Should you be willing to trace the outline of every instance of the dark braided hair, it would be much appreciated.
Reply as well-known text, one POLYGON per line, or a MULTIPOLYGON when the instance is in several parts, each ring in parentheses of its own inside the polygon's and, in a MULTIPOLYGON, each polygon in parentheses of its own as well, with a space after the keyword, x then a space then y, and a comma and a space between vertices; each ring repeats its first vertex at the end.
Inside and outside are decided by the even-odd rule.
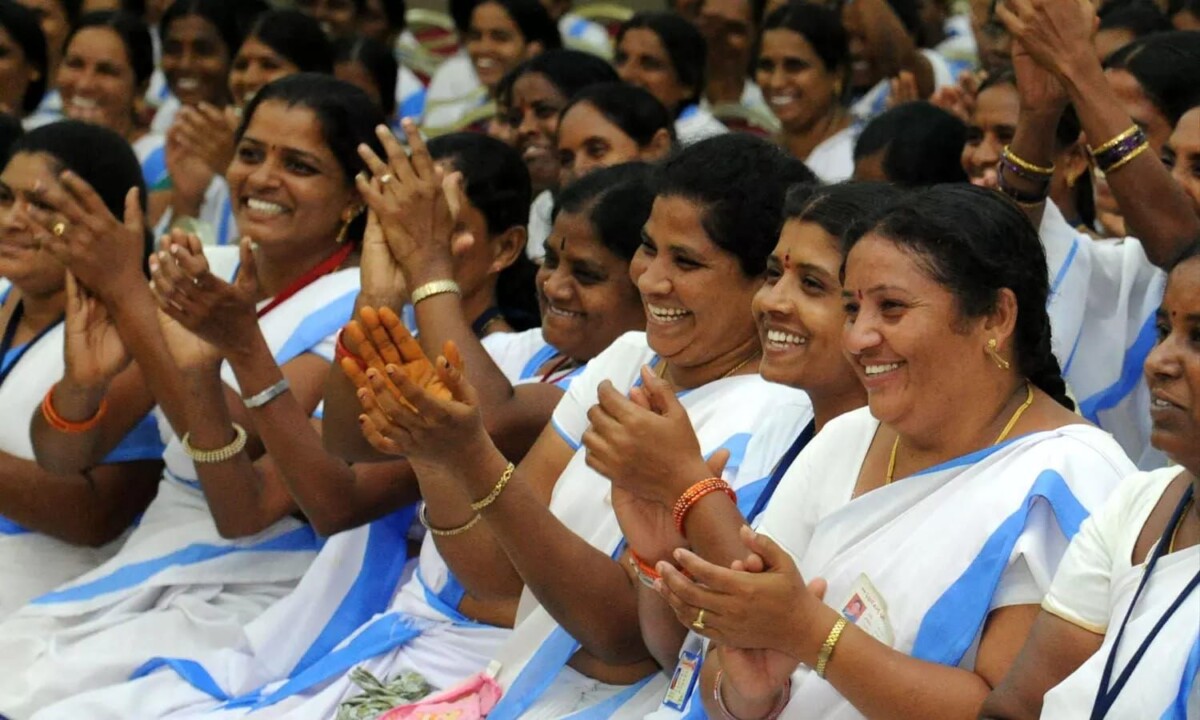
POLYGON ((1050 291, 1044 250, 1035 227, 1018 207, 999 193, 965 184, 942 184, 907 194, 882 212, 872 224, 846 236, 845 255, 868 231, 883 236, 915 254, 931 277, 955 296, 962 319, 981 317, 995 310, 1001 289, 1009 288, 1017 300, 1017 316, 1014 331, 1015 364, 1019 373, 1066 408, 1074 410, 1074 402, 1068 397, 1060 366, 1051 349, 1051 327, 1046 307, 1050 291))

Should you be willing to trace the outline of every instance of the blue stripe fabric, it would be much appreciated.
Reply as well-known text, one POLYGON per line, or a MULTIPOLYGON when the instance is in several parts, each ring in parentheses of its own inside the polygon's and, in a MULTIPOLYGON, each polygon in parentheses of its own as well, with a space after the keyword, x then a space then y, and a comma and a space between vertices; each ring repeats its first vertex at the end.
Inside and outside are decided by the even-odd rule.
POLYGON ((1188 720, 1187 712, 1188 698, 1200 677, 1200 637, 1198 637, 1192 647, 1190 652, 1181 677, 1179 690, 1173 702, 1162 715, 1160 720, 1188 720))
POLYGON ((351 317, 358 290, 352 290, 315 311, 303 320, 275 355, 276 363, 281 366, 298 356, 309 351, 318 345, 326 338, 334 334, 346 324, 351 317))
POLYGON ((1047 502, 1067 540, 1075 535, 1088 513, 1075 497, 1063 477, 1054 470, 1045 470, 1038 476, 1020 508, 1006 518, 987 540, 980 552, 964 572, 931 607, 922 620, 911 654, 915 658, 950 666, 957 666, 978 635, 986 619, 992 599, 1018 539, 1024 530, 1030 512, 1037 501, 1047 502))
POLYGON ((218 245, 226 245, 237 242, 232 236, 234 226, 233 217, 232 202, 231 198, 226 197, 221 205, 219 226, 217 230, 217 234, 216 241, 218 245))
POLYGON ((22 526, 0 515, 0 536, 14 536, 27 534, 32 532, 22 526))
POLYGON ((1074 261, 1078 252, 1080 240, 1077 236, 1073 241, 1070 249, 1062 265, 1056 275, 1052 283, 1050 290, 1050 297, 1057 295, 1059 289, 1074 261))
POLYGON ((460 612, 458 608, 465 590, 452 575, 441 593, 436 592, 431 588, 418 567, 416 574, 424 592, 425 598, 430 607, 447 617, 454 625, 466 627, 489 628, 494 626, 478 622, 460 612))
POLYGON ((619 709, 632 698, 656 676, 652 674, 642 680, 626 687, 616 694, 606 700, 567 716, 563 720, 608 720, 614 717, 619 709))
POLYGON ((165 189, 170 180, 165 157, 165 145, 158 147, 149 153, 141 164, 144 181, 148 192, 165 189))
POLYGON ((586 33, 589 26, 589 22, 581 17, 572 21, 568 28, 567 36, 574 39, 582 38, 586 33))
POLYGON ((1156 343, 1155 315, 1152 313, 1145 321, 1134 342, 1125 354, 1120 375, 1115 383, 1081 402, 1079 406, 1080 414, 1092 422, 1103 427, 1103 423, 1098 420, 1099 413, 1117 406, 1123 399, 1129 395, 1142 380, 1144 362, 1156 343))
POLYGON ((319 541, 310 526, 304 526, 256 544, 244 546, 197 543, 160 557, 124 566, 105 576, 80 585, 68 587, 36 598, 31 603, 41 605, 88 600, 104 594, 129 589, 170 568, 197 564, 235 553, 248 552, 281 552, 314 551, 319 548, 319 541))
POLYGON ((403 98, 397 109, 398 114, 400 118, 418 118, 422 116, 425 108, 427 93, 423 87, 403 98))
POLYGON ((555 348, 547 344, 535 353, 521 370, 519 380, 525 380, 534 377, 540 367, 559 353, 555 348))
POLYGON ((215 680, 201 664, 193 660, 178 658, 168 658, 156 657, 148 661, 134 671, 128 680, 132 681, 148 675, 162 668, 168 668, 174 671, 190 685, 219 701, 226 701, 230 699, 215 680))
POLYGON ((141 419, 138 423, 99 464, 113 464, 132 461, 161 459, 165 448, 160 435, 157 422, 153 414, 149 413, 141 419))
POLYGON ((582 447, 581 443, 574 440, 558 423, 551 419, 550 425, 554 430, 573 451, 577 451, 582 447))

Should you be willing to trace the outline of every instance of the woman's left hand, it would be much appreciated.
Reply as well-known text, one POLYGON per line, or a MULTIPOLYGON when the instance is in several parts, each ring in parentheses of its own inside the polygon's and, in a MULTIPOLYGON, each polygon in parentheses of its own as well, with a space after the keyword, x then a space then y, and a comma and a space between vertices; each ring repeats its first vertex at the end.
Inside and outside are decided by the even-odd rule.
POLYGON ((658 586, 659 592, 672 608, 680 622, 723 646, 744 650, 767 649, 784 653, 811 666, 829 628, 824 621, 833 611, 822 603, 825 583, 819 579, 807 584, 789 554, 770 539, 744 526, 741 531, 742 540, 751 554, 746 562, 738 561, 729 569, 714 565, 683 548, 674 553, 683 571, 663 561, 656 567, 663 577, 658 586), (704 612, 702 629, 694 626, 702 608, 704 612), (754 569, 761 561, 762 571, 749 573, 745 568, 754 569))
POLYGON ((670 508, 684 491, 693 484, 714 475, 710 462, 722 468, 728 456, 727 451, 718 451, 707 463, 702 456, 700 447, 686 410, 678 400, 668 381, 658 377, 648 368, 642 368, 642 387, 633 389, 627 399, 608 381, 601 382, 598 392, 598 403, 588 411, 589 426, 582 436, 587 465, 611 480, 615 488, 670 508))
POLYGON ((258 290, 255 260, 250 239, 241 240, 238 273, 233 283, 227 283, 211 273, 199 239, 176 231, 163 244, 163 249, 153 257, 151 262, 155 293, 164 312, 187 329, 219 350, 223 356, 229 357, 251 347, 258 328, 256 306, 258 290))

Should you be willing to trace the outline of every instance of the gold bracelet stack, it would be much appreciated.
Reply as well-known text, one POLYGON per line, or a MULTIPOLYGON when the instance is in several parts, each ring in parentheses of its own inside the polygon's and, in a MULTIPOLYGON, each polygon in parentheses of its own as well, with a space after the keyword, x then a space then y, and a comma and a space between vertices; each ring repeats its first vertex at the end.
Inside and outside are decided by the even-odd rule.
POLYGON ((1095 149, 1088 147, 1096 167, 1106 175, 1114 172, 1129 163, 1148 150, 1150 146, 1147 138, 1143 130, 1135 124, 1095 149))
POLYGON ((427 516, 427 505, 423 503, 418 514, 419 521, 426 530, 431 534, 438 537, 450 537, 462 534, 470 530, 482 519, 481 515, 477 514, 468 522, 455 528, 447 529, 436 528, 429 523, 427 516))
POLYGON ((184 434, 181 441, 184 451, 195 464, 211 464, 224 462, 233 458, 244 450, 247 443, 247 431, 237 423, 232 423, 232 427, 235 432, 235 438, 228 444, 222 447, 210 450, 202 450, 194 448, 190 443, 190 432, 184 434))
POLYGON ((818 677, 825 678, 827 665, 831 658, 837 644, 847 624, 847 620, 843 617, 839 617, 833 626, 818 654, 818 659, 815 671, 818 677))
POLYGON ((481 500, 471 503, 470 507, 474 511, 478 513, 493 504, 503 491, 511 479, 515 471, 515 465, 509 462, 501 477, 492 490, 486 497, 481 500))
POLYGON ((448 280, 439 280, 426 283, 413 290, 410 295, 410 302, 414 306, 424 300, 435 295, 449 293, 462 294, 460 287, 455 281, 447 279, 448 280))

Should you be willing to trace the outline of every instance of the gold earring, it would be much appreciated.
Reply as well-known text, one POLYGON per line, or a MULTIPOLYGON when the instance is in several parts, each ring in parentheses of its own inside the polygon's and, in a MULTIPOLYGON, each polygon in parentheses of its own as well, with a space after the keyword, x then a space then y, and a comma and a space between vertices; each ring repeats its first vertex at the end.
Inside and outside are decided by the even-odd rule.
POLYGON ((992 359, 1001 370, 1008 370, 1011 366, 1009 362, 998 353, 998 344, 996 338, 992 338, 988 340, 985 350, 986 353, 990 355, 992 359))
POLYGON ((336 243, 340 245, 345 242, 347 233, 350 225, 361 215, 365 208, 359 208, 347 219, 344 220, 343 224, 336 237, 336 243))

